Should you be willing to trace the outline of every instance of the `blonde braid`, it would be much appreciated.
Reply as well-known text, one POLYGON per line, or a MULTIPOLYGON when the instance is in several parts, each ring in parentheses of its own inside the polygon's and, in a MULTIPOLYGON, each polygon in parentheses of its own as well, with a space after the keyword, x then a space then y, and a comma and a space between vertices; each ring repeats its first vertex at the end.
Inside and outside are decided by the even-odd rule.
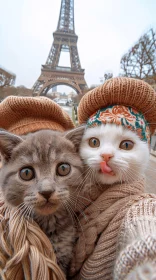
POLYGON ((29 221, 23 216, 19 213, 21 212, 17 209, 10 209, 6 206, 0 192, 0 274, 3 280, 11 279, 14 280, 37 280, 65 280, 65 276, 57 264, 56 257, 52 246, 48 238, 40 228, 33 220, 29 221))

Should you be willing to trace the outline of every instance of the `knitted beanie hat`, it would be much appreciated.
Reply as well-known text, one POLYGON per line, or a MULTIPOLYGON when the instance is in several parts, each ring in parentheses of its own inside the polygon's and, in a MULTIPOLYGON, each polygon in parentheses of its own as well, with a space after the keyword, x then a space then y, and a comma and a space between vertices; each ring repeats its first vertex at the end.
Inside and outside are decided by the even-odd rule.
POLYGON ((148 123, 152 134, 156 128, 156 94, 153 88, 148 84, 144 81, 130 78, 122 77, 117 78, 113 78, 107 81, 102 85, 90 91, 84 95, 80 102, 78 110, 78 118, 80 124, 87 122, 88 118, 92 116, 98 109, 105 108, 111 105, 121 105, 135 109, 143 115, 148 123))
POLYGON ((57 104, 53 101, 45 97, 26 97, 8 96, 0 105, 0 127, 18 135, 26 134, 32 132, 42 129, 51 129, 56 130, 63 131, 74 128, 74 125, 68 114, 57 104))

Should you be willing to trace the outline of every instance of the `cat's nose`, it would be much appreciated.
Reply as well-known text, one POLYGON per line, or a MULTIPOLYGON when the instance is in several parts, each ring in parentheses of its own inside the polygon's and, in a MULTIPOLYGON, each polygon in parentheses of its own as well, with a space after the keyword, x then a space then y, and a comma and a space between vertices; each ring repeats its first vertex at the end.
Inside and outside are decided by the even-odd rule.
POLYGON ((52 190, 44 190, 39 192, 42 196, 48 200, 53 192, 52 190))
POLYGON ((104 160, 104 161, 108 162, 113 156, 113 154, 102 154, 101 156, 104 160))

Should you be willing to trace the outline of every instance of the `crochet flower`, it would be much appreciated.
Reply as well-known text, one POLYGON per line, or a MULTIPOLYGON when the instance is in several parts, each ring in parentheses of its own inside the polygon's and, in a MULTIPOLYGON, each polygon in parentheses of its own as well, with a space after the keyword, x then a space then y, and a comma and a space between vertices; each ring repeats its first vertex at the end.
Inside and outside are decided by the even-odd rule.
POLYGON ((114 115, 112 112, 106 111, 105 112, 101 112, 99 117, 99 121, 100 119, 102 123, 108 123, 106 122, 110 123, 114 123, 118 125, 121 125, 121 119, 118 115, 114 115))
POLYGON ((118 115, 118 117, 122 118, 126 118, 126 120, 130 122, 133 121, 134 118, 132 114, 130 114, 129 108, 124 106, 118 105, 114 106, 112 108, 112 114, 114 115, 118 115))

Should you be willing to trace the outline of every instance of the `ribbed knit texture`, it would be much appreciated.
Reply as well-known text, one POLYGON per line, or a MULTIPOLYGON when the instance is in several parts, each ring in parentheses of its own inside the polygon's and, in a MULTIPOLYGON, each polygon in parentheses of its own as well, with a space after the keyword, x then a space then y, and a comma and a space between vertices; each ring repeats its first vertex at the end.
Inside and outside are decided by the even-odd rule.
MULTIPOLYGON (((144 189, 144 180, 134 182, 133 184, 119 184, 113 185, 108 188, 100 195, 95 192, 95 196, 92 195, 92 203, 88 205, 84 211, 83 216, 80 215, 79 220, 80 220, 80 224, 77 243, 75 247, 73 260, 71 266, 71 275, 77 275, 72 279, 95 280, 113 280, 113 269, 116 256, 117 236, 118 238, 119 229, 124 217, 125 217, 126 213, 133 203, 141 200, 147 197, 152 197, 150 195, 143 193, 144 189)), ((89 199, 85 202, 88 203, 89 199)))
POLYGON ((119 233, 119 240, 118 244, 119 248, 119 254, 115 265, 114 276, 114 280, 126 280, 130 279, 141 280, 147 279, 149 280, 156 279, 156 198, 150 198, 139 201, 130 208, 124 219, 121 229, 119 233))
POLYGON ((57 104, 53 101, 45 97, 26 97, 8 96, 0 105, 0 127, 18 135, 26 134, 32 132, 42 129, 51 129, 56 130, 63 131, 74 128, 74 125, 68 114, 57 104))
POLYGON ((130 78, 122 77, 120 78, 113 78, 107 81, 102 85, 92 90, 84 95, 80 102, 78 110, 78 118, 80 124, 85 123, 91 115, 95 113, 98 109, 106 107, 110 105, 123 105, 132 107, 143 114, 150 125, 152 134, 156 128, 156 94, 154 90, 150 85, 145 82, 141 80, 134 79, 130 78))

